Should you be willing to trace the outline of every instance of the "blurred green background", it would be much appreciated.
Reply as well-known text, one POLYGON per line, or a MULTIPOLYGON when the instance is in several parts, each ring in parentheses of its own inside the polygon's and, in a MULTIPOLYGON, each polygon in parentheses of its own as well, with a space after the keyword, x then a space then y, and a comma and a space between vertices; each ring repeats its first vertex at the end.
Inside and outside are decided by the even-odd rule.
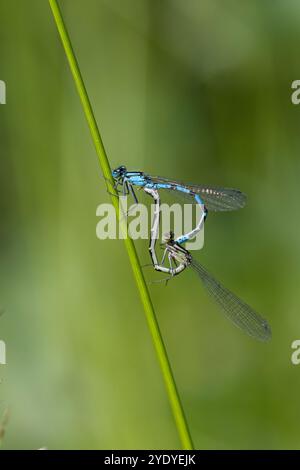
MULTIPOLYGON (((274 335, 270 344, 259 344, 229 324, 206 295, 192 272, 186 272, 167 285, 150 285, 151 293, 196 447, 203 449, 299 448, 299 410, 300 366, 291 365, 292 341, 300 338, 300 253, 299 240, 300 108, 291 104, 291 82, 299 78, 300 5, 298 0, 265 1, 259 0, 169 0, 60 0, 61 5, 86 82, 112 166, 123 164, 134 169, 194 182, 242 188, 249 196, 248 207, 239 213, 210 214, 206 224, 206 245, 197 258, 228 286, 269 319, 274 335)), ((0 79, 7 83, 7 104, 0 107, 0 142, 1 148, 0 201, 0 304, 7 312, 0 319, 0 337, 7 345, 7 366, 0 366, 1 413, 9 405, 10 417, 3 447, 9 449, 34 449, 45 445, 50 449, 133 448, 176 448, 180 445, 123 241, 100 241, 95 236, 97 205, 109 201, 92 143, 47 1, 0 0, 0 79)), ((136 243, 143 263, 149 262, 146 241, 136 243)), ((147 281, 156 278, 148 269, 147 281)))

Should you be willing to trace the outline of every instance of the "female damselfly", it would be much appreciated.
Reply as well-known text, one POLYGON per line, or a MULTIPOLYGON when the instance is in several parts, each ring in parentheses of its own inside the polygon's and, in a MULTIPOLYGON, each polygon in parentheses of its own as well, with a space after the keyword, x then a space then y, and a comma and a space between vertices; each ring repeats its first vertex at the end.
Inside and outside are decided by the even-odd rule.
POLYGON ((170 232, 164 236, 163 241, 164 247, 164 251, 162 259, 160 263, 158 262, 155 248, 158 235, 160 214, 159 205, 159 196, 157 190, 147 188, 147 193, 154 198, 155 205, 154 216, 151 229, 150 241, 149 248, 154 268, 158 271, 170 274, 169 279, 184 271, 187 267, 191 267, 198 275, 204 286, 209 294, 221 308, 225 315, 238 327, 257 340, 266 341, 271 338, 271 329, 267 321, 264 319, 247 304, 225 287, 210 274, 201 264, 194 260, 190 252, 174 239, 174 233, 170 232), (166 260, 170 266, 166 266, 166 260))

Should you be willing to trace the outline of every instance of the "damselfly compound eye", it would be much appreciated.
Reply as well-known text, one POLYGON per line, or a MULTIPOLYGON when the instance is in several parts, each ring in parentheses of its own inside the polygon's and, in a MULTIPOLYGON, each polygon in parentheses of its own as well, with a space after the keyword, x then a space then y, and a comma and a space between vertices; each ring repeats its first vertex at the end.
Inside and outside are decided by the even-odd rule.
POLYGON ((125 166, 123 165, 122 165, 118 167, 112 171, 112 176, 115 178, 117 178, 122 175, 126 173, 126 171, 127 171, 125 166))

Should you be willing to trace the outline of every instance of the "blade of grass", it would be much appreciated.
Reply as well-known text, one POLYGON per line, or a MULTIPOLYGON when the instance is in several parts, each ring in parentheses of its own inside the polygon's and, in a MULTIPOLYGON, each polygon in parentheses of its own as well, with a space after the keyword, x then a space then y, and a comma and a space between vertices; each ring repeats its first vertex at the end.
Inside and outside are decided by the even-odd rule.
POLYGON ((5 437, 6 429, 8 424, 9 418, 9 412, 8 408, 6 408, 1 419, 0 426, 0 448, 2 447, 4 438, 5 437))
MULTIPOLYGON (((183 449, 192 450, 193 446, 191 437, 172 371, 168 357, 147 286, 133 241, 127 235, 124 240, 138 289, 145 312, 148 325, 157 355, 166 387, 170 404, 183 449)), ((72 45, 64 22, 60 8, 56 0, 49 0, 50 5, 55 21, 69 64, 89 127, 96 150, 101 168, 111 194, 112 202, 116 210, 117 215, 119 215, 119 203, 118 198, 113 186, 114 182, 112 177, 110 165, 107 156, 88 95, 72 45)), ((127 227, 124 217, 119 220, 123 233, 127 234, 127 227)))

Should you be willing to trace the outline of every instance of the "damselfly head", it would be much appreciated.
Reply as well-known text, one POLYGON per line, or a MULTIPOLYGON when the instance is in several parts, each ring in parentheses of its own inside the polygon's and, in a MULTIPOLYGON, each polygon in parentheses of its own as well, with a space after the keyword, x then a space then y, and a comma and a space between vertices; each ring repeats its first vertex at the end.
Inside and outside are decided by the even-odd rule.
POLYGON ((121 165, 123 166, 120 166, 113 170, 112 173, 113 178, 115 178, 116 179, 121 177, 124 176, 127 170, 125 166, 121 165))
POLYGON ((162 235, 162 243, 164 244, 168 244, 173 242, 174 240, 174 233, 175 232, 172 231, 168 232, 162 235))

